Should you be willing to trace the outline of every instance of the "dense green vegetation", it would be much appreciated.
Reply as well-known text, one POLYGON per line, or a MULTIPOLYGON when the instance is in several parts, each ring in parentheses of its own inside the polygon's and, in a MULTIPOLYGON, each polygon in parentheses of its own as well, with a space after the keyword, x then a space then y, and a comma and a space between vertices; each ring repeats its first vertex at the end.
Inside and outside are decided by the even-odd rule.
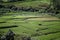
MULTIPOLYGON (((12 2, 23 1, 43 1, 41 0, 0 0, 0 2, 12 2)), ((50 1, 48 0, 42 0, 45 1, 50 1)))
POLYGON ((3 4, 1 5, 0 6, 0 38, 3 34, 4 36, 8 31, 10 28, 15 34, 15 40, 22 40, 23 35, 24 36, 26 37, 30 36, 31 38, 31 40, 60 40, 60 18, 59 20, 60 16, 60 13, 55 14, 53 8, 54 7, 48 8, 50 5, 50 0, 23 0, 25 1, 20 0, 13 2, 7 2, 5 1, 7 0, 3 0, 6 2, 1 3, 0 4, 3 4), (24 8, 22 9, 18 10, 20 9, 18 8, 24 8), (47 8, 50 10, 45 9, 47 8), (52 12, 51 10, 52 8, 52 12))

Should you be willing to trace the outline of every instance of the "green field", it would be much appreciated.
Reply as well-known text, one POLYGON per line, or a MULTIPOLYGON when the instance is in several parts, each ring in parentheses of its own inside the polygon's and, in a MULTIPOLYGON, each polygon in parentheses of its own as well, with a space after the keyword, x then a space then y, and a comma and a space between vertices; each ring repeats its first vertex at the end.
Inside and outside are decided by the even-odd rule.
MULTIPOLYGON (((7 33, 8 30, 10 29, 13 30, 14 33, 17 35, 25 35, 25 36, 31 36, 31 38, 32 40, 59 40, 60 38, 59 37, 60 37, 60 19, 57 18, 58 18, 47 14, 40 14, 40 16, 35 16, 35 15, 25 15, 24 17, 23 15, 15 15, 14 17, 13 15, 10 15, 9 16, 7 15, 7 16, 2 16, 2 17, 0 17, 0 22, 5 22, 5 23, 0 23, 0 28, 2 27, 3 29, 0 29, 1 31, 4 31, 4 33, 7 33), (12 28, 8 28, 8 27, 16 25, 15 26, 18 26, 18 27, 12 27, 12 28), (4 27, 7 27, 7 28, 4 28, 4 27), (40 25, 39 24, 40 24, 40 25)), ((19 40, 19 39, 17 39, 17 37, 16 37, 16 40, 19 40)), ((35 13, 36 14, 36 13, 35 13)), ((19 37, 19 36, 18 36, 19 37)))
MULTIPOLYGON (((30 36, 31 38, 31 40, 60 40, 60 19, 58 17, 59 17, 60 17, 60 15, 59 15, 60 13, 59 14, 55 16, 49 15, 48 13, 32 12, 18 11, 14 12, 9 12, 4 14, 6 15, 1 15, 0 18, 0 34, 5 35, 8 31, 10 28, 15 34, 15 40, 21 40, 22 35, 23 36, 27 37, 25 36, 30 36), (56 16, 57 16, 58 16, 57 18, 56 16)), ((43 4, 43 6, 46 2, 49 6, 50 2, 51 1, 45 0, 42 1, 42 0, 41 1, 39 0, 35 1, 31 1, 23 2, 18 1, 20 2, 15 2, 7 3, 9 2, 1 3, 6 6, 7 5, 11 5, 11 4, 16 6, 19 7, 27 7, 32 6, 34 8, 39 8, 40 6, 39 5, 43 4)))

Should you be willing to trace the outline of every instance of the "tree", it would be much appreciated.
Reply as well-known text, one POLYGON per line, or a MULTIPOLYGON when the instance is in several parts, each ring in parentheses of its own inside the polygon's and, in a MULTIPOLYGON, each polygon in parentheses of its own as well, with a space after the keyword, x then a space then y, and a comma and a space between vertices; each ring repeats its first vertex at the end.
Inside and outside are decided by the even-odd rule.
POLYGON ((59 14, 60 6, 60 0, 51 0, 51 4, 52 3, 54 8, 57 14, 58 12, 59 14))

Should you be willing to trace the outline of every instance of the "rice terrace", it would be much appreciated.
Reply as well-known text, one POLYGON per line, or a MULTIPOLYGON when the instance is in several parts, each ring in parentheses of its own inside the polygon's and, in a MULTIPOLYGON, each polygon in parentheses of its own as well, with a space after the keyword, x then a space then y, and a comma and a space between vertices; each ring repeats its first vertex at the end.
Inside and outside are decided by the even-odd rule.
POLYGON ((59 4, 60 1, 58 0, 53 1, 55 0, 51 1, 52 0, 1 0, 0 3, 0 40, 60 40, 60 10, 59 6, 60 8, 60 2, 59 4), (55 4, 56 2, 56 6, 55 4))

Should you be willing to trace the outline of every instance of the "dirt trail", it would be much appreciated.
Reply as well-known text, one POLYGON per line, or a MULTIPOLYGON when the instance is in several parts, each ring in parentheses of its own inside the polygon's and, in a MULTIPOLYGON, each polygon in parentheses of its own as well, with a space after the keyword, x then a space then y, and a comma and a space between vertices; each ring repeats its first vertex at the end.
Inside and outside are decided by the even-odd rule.
POLYGON ((29 20, 60 20, 60 19, 56 18, 32 18, 34 19, 30 18, 32 19, 26 19, 29 20))

